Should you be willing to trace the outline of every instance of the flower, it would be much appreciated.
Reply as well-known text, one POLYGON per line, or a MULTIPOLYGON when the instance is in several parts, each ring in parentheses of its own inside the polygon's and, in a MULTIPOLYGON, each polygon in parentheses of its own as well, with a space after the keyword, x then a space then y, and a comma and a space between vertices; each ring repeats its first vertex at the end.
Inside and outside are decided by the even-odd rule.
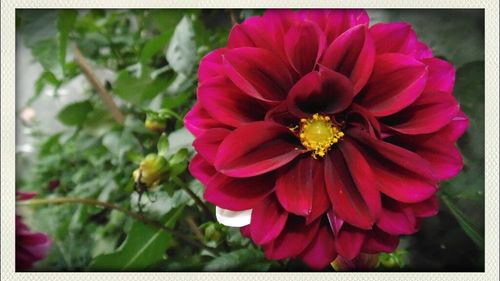
MULTIPOLYGON (((51 239, 45 234, 32 232, 26 225, 20 215, 16 215, 15 219, 16 223, 15 229, 16 233, 16 270, 26 270, 32 268, 36 262, 45 258, 47 252, 51 245, 51 239)), ((28 200, 36 196, 36 193, 16 192, 19 200, 28 200)))
POLYGON ((220 217, 231 225, 242 226, 234 220, 241 211, 246 225, 240 231, 263 248, 269 259, 299 258, 313 269, 323 269, 338 257, 353 264, 359 255, 394 251, 399 242, 399 236, 416 233, 422 218, 435 215, 438 211, 438 203, 435 195, 440 181, 454 177, 462 168, 462 157, 454 144, 467 128, 468 120, 453 95, 455 69, 450 63, 434 57, 430 48, 419 40, 408 23, 379 23, 370 27, 367 12, 360 10, 268 10, 263 16, 253 17, 233 26, 226 46, 211 52, 200 61, 197 102, 185 118, 185 125, 195 137, 193 145, 197 153, 190 162, 189 171, 206 187, 204 198, 230 215, 220 217))

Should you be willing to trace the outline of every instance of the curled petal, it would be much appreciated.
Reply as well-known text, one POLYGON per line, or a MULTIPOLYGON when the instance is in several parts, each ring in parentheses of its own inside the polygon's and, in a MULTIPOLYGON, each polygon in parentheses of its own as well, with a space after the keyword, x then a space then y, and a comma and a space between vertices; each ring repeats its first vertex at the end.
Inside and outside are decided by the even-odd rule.
POLYGON ((422 202, 417 203, 413 204, 410 205, 416 217, 420 217, 422 218, 434 216, 439 212, 439 202, 437 198, 437 196, 432 196, 432 197, 422 202))
POLYGON ((280 205, 273 194, 271 194, 255 206, 253 210, 250 229, 252 239, 256 244, 260 245, 268 243, 275 239, 281 232, 285 226, 288 217, 288 213, 280 205))
POLYGON ((224 209, 217 206, 216 207, 216 217, 218 222, 224 225, 232 227, 242 227, 250 224, 252 212, 252 209, 241 211, 233 211, 224 209))
POLYGON ((372 75, 365 88, 364 92, 358 103, 362 105, 376 117, 391 115, 403 109, 415 101, 421 94, 426 84, 427 78, 427 66, 413 58, 404 55, 388 53, 376 57, 372 75))
POLYGON ((226 72, 230 79, 244 92, 250 96, 268 103, 275 104, 282 100, 284 100, 288 91, 292 85, 292 77, 286 66, 281 60, 265 49, 244 47, 228 50, 224 55, 224 63, 226 72))
POLYGON ((203 197, 209 202, 222 208, 234 211, 241 211, 251 209, 260 201, 273 191, 274 183, 274 177, 271 175, 266 175, 255 177, 241 179, 228 177, 219 173, 212 177, 212 178, 208 184, 203 197))
POLYGON ((372 38, 369 34, 366 25, 359 25, 348 30, 335 39, 331 45, 326 50, 322 60, 322 65, 330 69, 334 70, 343 74, 350 78, 353 84, 354 94, 356 94, 364 87, 370 76, 372 71, 375 59, 375 50, 372 38))
POLYGON ((288 107, 290 112, 299 117, 311 116, 315 113, 322 113, 331 114, 340 112, 344 110, 351 104, 353 97, 352 85, 348 78, 341 74, 327 69, 322 69, 324 70, 311 72, 300 79, 291 90, 287 98, 288 107))
POLYGON ((286 34, 284 40, 285 52, 290 64, 300 75, 304 75, 313 70, 324 50, 326 42, 326 39, 323 33, 315 23, 303 21, 305 22, 300 22, 291 27, 286 34))
POLYGON ((236 177, 246 177, 258 175, 274 170, 288 163, 304 151, 298 149, 296 137, 291 133, 289 129, 281 125, 272 122, 264 121, 247 124, 236 129, 226 137, 220 146, 215 161, 215 166, 218 171, 229 176, 236 177))
POLYGON ((226 50, 225 48, 221 48, 210 52, 201 59, 198 70, 198 79, 200 84, 207 80, 215 78, 224 76, 225 72, 224 69, 222 56, 226 50))
POLYGON ((379 220, 376 225, 383 231, 393 235, 409 235, 415 233, 418 229, 417 221, 414 213, 412 209, 407 206, 403 207, 396 203, 394 203, 387 206, 385 204, 379 220))

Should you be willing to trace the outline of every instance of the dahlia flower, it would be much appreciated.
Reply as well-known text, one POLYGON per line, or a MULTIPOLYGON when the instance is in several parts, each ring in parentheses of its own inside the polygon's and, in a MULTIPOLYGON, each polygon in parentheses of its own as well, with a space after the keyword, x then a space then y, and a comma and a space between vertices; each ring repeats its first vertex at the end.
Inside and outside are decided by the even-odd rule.
MULTIPOLYGON (((26 270, 32 268, 37 261, 44 259, 49 248, 50 248, 51 242, 50 238, 45 234, 32 232, 23 221, 22 217, 17 214, 15 219, 16 223, 15 227, 16 235, 16 270, 26 270)), ((27 200, 36 196, 36 193, 16 192, 19 200, 27 200)))
POLYGON ((339 256, 346 261, 353 261, 360 255, 394 251, 399 242, 399 236, 415 233, 422 218, 435 215, 438 211, 438 203, 435 195, 440 181, 453 177, 462 169, 462 158, 454 143, 466 130, 468 121, 453 95, 455 71, 451 64, 433 56, 431 49, 419 40, 409 23, 379 23, 370 27, 368 14, 362 10, 269 10, 262 16, 252 17, 233 27, 229 35, 227 46, 211 52, 200 61, 197 102, 185 118, 185 125, 195 137, 193 145, 197 153, 190 163, 190 171, 206 188, 204 195, 206 200, 216 205, 219 220, 230 225, 242 227, 241 232, 261 246, 269 259, 299 258, 313 269, 323 269, 339 256))

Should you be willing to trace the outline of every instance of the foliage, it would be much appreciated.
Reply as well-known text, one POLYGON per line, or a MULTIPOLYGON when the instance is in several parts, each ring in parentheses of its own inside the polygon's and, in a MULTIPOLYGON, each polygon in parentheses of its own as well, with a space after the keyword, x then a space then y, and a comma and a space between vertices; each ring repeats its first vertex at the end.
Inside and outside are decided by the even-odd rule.
MULTIPOLYGON (((255 10, 159 10, 17 10, 19 37, 43 70, 33 86, 34 91, 26 106, 35 104, 44 91, 52 91, 56 100, 65 87, 83 74, 73 54, 76 45, 94 69, 111 71, 115 77, 102 82, 126 117, 123 123, 115 120, 95 89, 88 83, 82 99, 64 106, 57 115, 57 121, 65 126, 60 132, 50 133, 38 123, 31 124, 29 129, 35 141, 36 154, 18 154, 17 187, 23 190, 38 192, 38 198, 72 197, 96 199, 138 213, 195 242, 189 245, 172 233, 118 211, 90 205, 45 205, 19 208, 32 228, 49 233, 55 243, 47 258, 38 264, 36 270, 47 271, 109 270, 116 271, 284 271, 308 270, 301 263, 293 260, 280 262, 266 260, 261 250, 241 235, 237 229, 225 227, 213 221, 213 207, 203 202, 203 186, 188 173, 187 166, 193 154, 191 143, 193 139, 183 126, 182 118, 195 102, 197 64, 206 53, 225 44, 233 16, 238 21, 263 12, 255 10), (157 186, 144 189, 132 175, 148 155, 161 157, 163 177, 157 186)), ((484 196, 484 68, 482 42, 463 41, 461 27, 467 26, 473 36, 480 39, 483 29, 468 26, 467 18, 476 23, 483 16, 479 11, 468 17, 456 11, 409 12, 393 10, 369 12, 381 19, 412 20, 419 36, 431 44, 437 54, 454 62, 457 66, 456 96, 470 119, 470 128, 459 144, 464 155, 465 169, 457 178, 442 184, 441 195, 445 199, 440 215, 423 223, 419 235, 403 239, 397 253, 381 255, 382 271, 395 265, 403 269, 444 270, 454 269, 483 270, 484 196), (457 52, 455 46, 463 46, 472 45, 466 54, 457 52), (427 21, 428 17, 447 22, 445 26, 427 21), (445 20, 460 15, 460 22, 445 20)))

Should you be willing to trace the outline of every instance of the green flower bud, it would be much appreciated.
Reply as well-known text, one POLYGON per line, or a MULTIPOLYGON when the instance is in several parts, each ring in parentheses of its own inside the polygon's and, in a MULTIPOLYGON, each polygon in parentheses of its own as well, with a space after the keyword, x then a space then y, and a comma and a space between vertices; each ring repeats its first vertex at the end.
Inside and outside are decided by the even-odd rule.
POLYGON ((149 130, 153 132, 157 132, 159 133, 164 131, 166 127, 166 122, 164 121, 152 118, 147 118, 145 122, 145 127, 149 130))
POLYGON ((161 179, 162 175, 166 172, 168 168, 168 164, 167 160, 163 157, 155 154, 149 154, 142 160, 140 164, 138 169, 133 172, 133 176, 135 183, 139 182, 145 185, 149 188, 158 185, 161 179))

